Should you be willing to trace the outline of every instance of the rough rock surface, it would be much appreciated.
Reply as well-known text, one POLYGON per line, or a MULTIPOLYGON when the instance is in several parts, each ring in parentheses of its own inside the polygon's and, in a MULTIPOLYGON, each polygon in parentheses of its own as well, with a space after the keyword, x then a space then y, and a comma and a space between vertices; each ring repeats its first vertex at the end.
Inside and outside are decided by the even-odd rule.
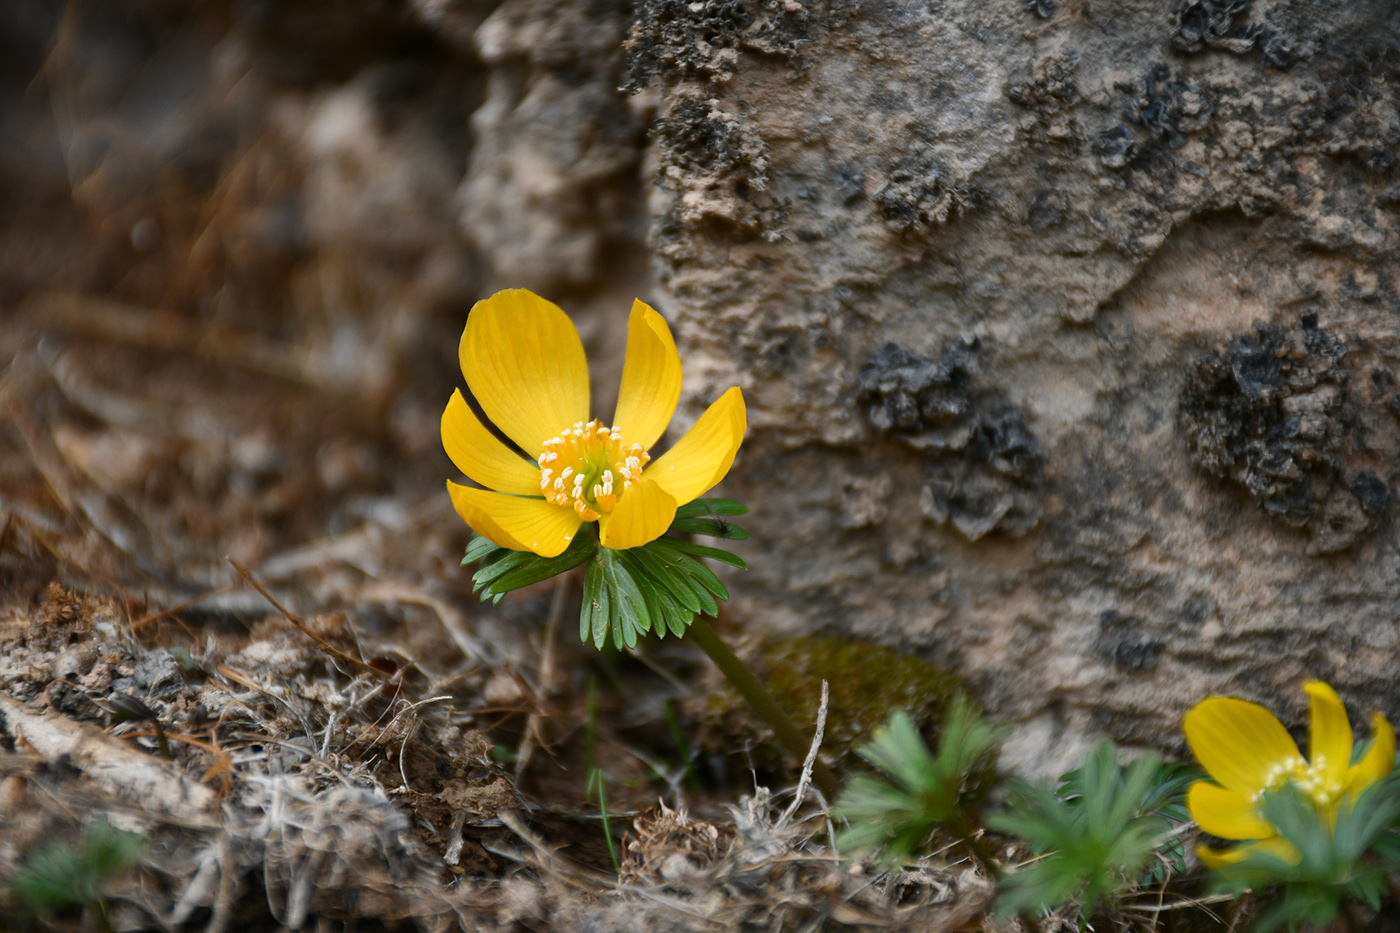
POLYGON ((750 574, 738 585, 740 614, 774 632, 844 631, 920 652, 966 674, 996 712, 1024 723, 1019 753, 1034 756, 1100 729, 1155 744, 1171 740, 1182 712, 1203 694, 1228 690, 1286 703, 1303 677, 1325 677, 1362 703, 1398 712, 1394 575, 1398 537, 1388 507, 1397 478, 1395 278, 1400 17, 1393 5, 1267 2, 861 3, 815 0, 736 0, 718 5, 642 0, 628 44, 633 83, 661 91, 653 229, 657 270, 686 352, 705 361, 690 397, 704 398, 737 381, 750 399, 751 431, 729 491, 756 504, 750 574))

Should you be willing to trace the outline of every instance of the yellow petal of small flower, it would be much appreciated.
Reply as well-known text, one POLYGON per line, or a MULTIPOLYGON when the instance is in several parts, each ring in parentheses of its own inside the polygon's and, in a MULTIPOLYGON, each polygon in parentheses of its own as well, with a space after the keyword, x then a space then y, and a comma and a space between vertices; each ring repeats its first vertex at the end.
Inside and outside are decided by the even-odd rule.
POLYGON ((658 538, 667 530, 675 516, 677 501, 656 483, 645 478, 629 489, 611 513, 599 517, 600 542, 603 547, 618 549, 638 547, 658 538))
POLYGON ((1235 864, 1255 853, 1271 855, 1291 865, 1296 865, 1302 859, 1297 849, 1281 837, 1276 835, 1250 844, 1226 850, 1218 850, 1203 846, 1198 847, 1197 853, 1206 868, 1216 869, 1235 864))
POLYGON ((1193 784, 1188 791, 1187 805, 1192 817, 1204 832, 1220 838, 1235 840, 1256 840, 1273 835, 1277 832, 1272 825, 1260 816, 1253 802, 1248 797, 1209 782, 1201 781, 1193 784))
POLYGON ((481 423, 458 390, 454 392, 441 418, 441 435, 444 448, 456 467, 471 480, 491 489, 516 495, 539 496, 539 469, 506 446, 481 423))
POLYGON ((1350 769, 1348 776, 1351 794, 1356 797, 1367 788, 1389 775, 1393 767, 1396 750, 1396 737, 1394 729, 1384 715, 1378 713, 1373 716, 1373 740, 1370 747, 1360 761, 1350 769))
POLYGON ((582 520, 573 510, 550 504, 543 499, 514 496, 462 486, 448 480, 447 487, 457 512, 470 527, 499 546, 515 550, 530 551, 544 557, 556 557, 569 546, 582 520))
POLYGON ((638 299, 633 305, 628 326, 628 340, 618 402, 613 423, 628 440, 649 449, 661 437, 670 421, 680 395, 682 378, 681 362, 669 328, 662 316, 638 299))
POLYGON ((1297 746, 1279 721, 1266 709, 1258 704, 1230 697, 1212 697, 1200 702, 1185 718, 1183 725, 1188 743, 1197 759, 1211 777, 1222 786, 1248 797, 1265 788, 1277 770, 1302 761, 1297 746))
POLYGON ((738 387, 732 387, 713 403, 701 417, 669 451, 651 464, 644 473, 645 478, 654 480, 680 504, 685 504, 704 494, 726 475, 731 466, 746 429, 746 411, 742 394, 738 387))
POLYGON ((1237 863, 1245 859, 1248 854, 1243 846, 1230 849, 1217 849, 1203 845, 1197 847, 1198 858, 1208 869, 1215 870, 1237 863))
POLYGON ((468 385, 487 417, 522 449, 534 457, 545 441, 576 422, 588 420, 589 384, 586 356, 574 325, 559 307, 524 289, 504 290, 476 304, 469 315, 459 348, 460 364, 468 385))
POLYGON ((1353 744, 1353 734, 1344 705, 1334 689, 1320 681, 1311 681, 1303 685, 1311 700, 1309 765, 1321 777, 1325 777, 1326 786, 1341 786, 1349 769, 1353 744))

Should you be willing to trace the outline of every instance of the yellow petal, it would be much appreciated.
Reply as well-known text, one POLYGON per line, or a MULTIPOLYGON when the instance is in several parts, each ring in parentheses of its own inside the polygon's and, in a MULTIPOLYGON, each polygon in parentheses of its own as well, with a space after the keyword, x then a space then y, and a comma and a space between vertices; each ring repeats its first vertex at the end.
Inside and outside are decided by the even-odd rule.
POLYGON ((1278 835, 1249 844, 1226 850, 1218 850, 1203 846, 1198 846, 1197 853, 1204 866, 1211 869, 1217 869, 1238 863, 1256 852, 1271 855, 1291 865, 1296 865, 1301 859, 1301 855, 1294 846, 1278 835))
POLYGON ((602 515, 599 520, 600 542, 605 548, 624 549, 641 546, 661 536, 671 524, 677 509, 677 501, 656 483, 643 477, 642 481, 628 488, 612 512, 602 515))
POLYGON ((454 391, 441 418, 441 435, 444 448, 456 467, 469 478, 486 487, 506 493, 539 496, 539 469, 506 446, 480 422, 459 391, 454 391))
POLYGON ((638 299, 633 305, 628 326, 628 341, 618 403, 613 423, 628 443, 638 443, 649 449, 662 436, 673 415, 681 389, 681 362, 668 326, 660 314, 638 299))
POLYGON ((1267 837, 1275 833, 1273 826, 1261 817, 1250 798, 1209 782, 1201 781, 1193 784, 1188 791, 1187 804, 1192 817, 1204 832, 1217 837, 1234 840, 1253 840, 1267 837))
POLYGON ((582 344, 570 319, 560 308, 525 289, 504 290, 476 304, 469 315, 459 348, 459 359, 467 384, 489 419, 528 454, 535 457, 543 450, 543 442, 576 422, 588 420, 589 390, 587 364, 582 344))
POLYGON ((1204 866, 1212 870, 1216 870, 1226 866, 1236 864, 1248 856, 1244 846, 1222 850, 1200 845, 1197 849, 1197 855, 1204 866))
POLYGON ((1333 688, 1320 681, 1310 681, 1303 686, 1311 699, 1310 764, 1315 768, 1321 765, 1329 784, 1341 784, 1347 773, 1352 756, 1353 734, 1344 705, 1333 688))
POLYGON ((1373 718, 1373 740, 1369 749, 1357 764, 1351 768, 1348 774, 1348 781, 1352 795, 1358 795, 1367 788, 1389 775, 1393 767, 1396 749, 1396 738, 1394 729, 1384 715, 1377 713, 1373 718))
POLYGON ((1230 697, 1211 697, 1202 701, 1186 715, 1183 725, 1187 740, 1198 761, 1215 781, 1227 789, 1249 796, 1264 788, 1267 777, 1276 766, 1300 759, 1297 746, 1279 721, 1266 708, 1254 703, 1230 697))
POLYGON ((732 387, 713 403, 701 417, 671 449, 644 470, 644 478, 654 480, 680 504, 685 504, 702 495, 720 481, 728 472, 746 429, 746 411, 741 391, 738 387, 732 387))
POLYGON ((499 546, 516 550, 530 551, 544 557, 554 557, 563 552, 572 540, 582 520, 572 509, 552 504, 541 498, 524 498, 458 485, 448 480, 447 487, 457 512, 470 527, 499 546))

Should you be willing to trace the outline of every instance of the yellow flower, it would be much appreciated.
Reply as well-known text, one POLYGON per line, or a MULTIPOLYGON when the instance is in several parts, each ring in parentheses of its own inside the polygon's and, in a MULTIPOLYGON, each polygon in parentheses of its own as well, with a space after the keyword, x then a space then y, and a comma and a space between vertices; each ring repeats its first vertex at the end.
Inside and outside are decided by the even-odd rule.
POLYGON ((661 536, 670 525, 678 507, 704 494, 728 473, 746 428, 746 409, 739 387, 728 389, 666 453, 654 461, 647 450, 661 438, 674 412, 681 389, 681 362, 665 319, 640 300, 633 303, 618 404, 611 424, 589 418, 589 376, 583 346, 570 319, 560 308, 525 289, 501 291, 472 307, 459 347, 459 359, 468 387, 491 422, 533 460, 520 456, 483 425, 457 390, 441 416, 443 448, 463 474, 487 489, 446 483, 457 512, 470 527, 499 546, 552 558, 567 549, 583 522, 597 521, 601 545, 616 549, 639 547, 661 536))
POLYGON ((1201 701, 1184 719, 1184 732, 1194 755, 1215 783, 1200 780, 1188 790, 1187 804, 1193 818, 1206 833, 1225 839, 1251 842, 1224 852, 1202 846, 1198 854, 1211 869, 1239 862, 1257 849, 1296 865, 1301 856, 1260 813, 1261 796, 1291 783, 1334 822, 1339 807, 1350 805, 1364 790, 1391 773, 1396 748, 1395 730, 1381 713, 1373 717, 1373 743, 1362 759, 1352 765, 1353 737, 1346 710, 1336 692, 1324 682, 1310 681, 1303 688, 1311 697, 1310 760, 1305 760, 1283 725, 1263 706, 1236 698, 1212 697, 1201 701))

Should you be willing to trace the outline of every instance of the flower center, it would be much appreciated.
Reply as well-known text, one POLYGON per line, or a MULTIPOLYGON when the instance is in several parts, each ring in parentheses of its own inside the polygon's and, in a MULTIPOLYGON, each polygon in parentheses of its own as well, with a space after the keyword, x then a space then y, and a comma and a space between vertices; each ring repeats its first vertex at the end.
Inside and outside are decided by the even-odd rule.
POLYGON ((572 507, 586 522, 598 519, 601 513, 611 512, 626 489, 640 480, 643 467, 651 459, 641 444, 625 445, 617 427, 607 427, 596 419, 589 422, 579 422, 559 435, 544 442, 538 461, 540 468, 540 487, 545 499, 554 504, 572 507))
POLYGON ((1340 796, 1345 788, 1343 784, 1331 778, 1327 773, 1325 756, 1318 755, 1316 761, 1310 764, 1302 758, 1296 757, 1284 760, 1274 765, 1265 777, 1263 788, 1252 797, 1256 803, 1264 793, 1278 790, 1290 782, 1310 798, 1320 807, 1328 807, 1340 796))

